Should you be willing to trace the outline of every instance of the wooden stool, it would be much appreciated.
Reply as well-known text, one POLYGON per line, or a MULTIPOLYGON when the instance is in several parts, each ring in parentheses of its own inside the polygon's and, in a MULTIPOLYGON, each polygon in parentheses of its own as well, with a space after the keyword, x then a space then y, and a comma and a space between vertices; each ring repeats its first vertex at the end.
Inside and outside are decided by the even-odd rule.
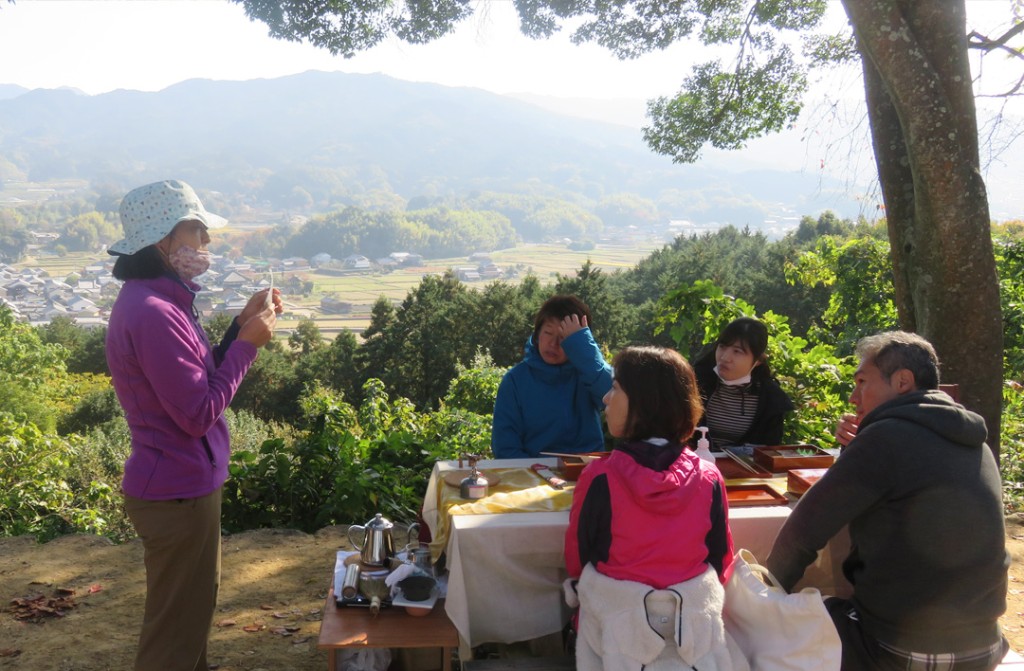
POLYGON ((438 600, 430 614, 418 617, 409 615, 400 607, 381 609, 377 616, 372 616, 366 607, 337 607, 332 589, 327 596, 319 633, 318 648, 328 650, 328 671, 337 671, 337 650, 347 648, 421 648, 440 647, 442 651, 441 670, 451 671, 452 650, 460 644, 458 632, 445 613, 443 600, 438 600))

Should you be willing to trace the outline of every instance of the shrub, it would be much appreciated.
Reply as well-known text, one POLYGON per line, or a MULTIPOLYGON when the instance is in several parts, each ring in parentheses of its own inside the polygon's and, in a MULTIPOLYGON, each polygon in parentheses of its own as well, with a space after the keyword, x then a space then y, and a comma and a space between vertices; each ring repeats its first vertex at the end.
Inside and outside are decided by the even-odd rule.
POLYGON ((419 413, 406 398, 390 399, 379 380, 370 379, 363 388, 364 401, 358 409, 351 406, 339 394, 318 385, 311 386, 301 398, 306 429, 293 440, 275 438, 255 447, 235 448, 230 465, 231 477, 225 487, 224 526, 231 530, 265 527, 290 527, 312 532, 328 525, 366 521, 378 512, 399 521, 412 522, 417 518, 431 470, 436 460, 455 458, 461 452, 489 453, 490 417, 458 408, 419 413))
POLYGON ((42 541, 70 532, 104 533, 109 526, 101 511, 113 507, 114 491, 104 482, 70 482, 64 477, 72 468, 72 455, 80 445, 79 441, 68 441, 56 435, 46 434, 23 418, 0 412, 0 535, 32 534, 42 541))
POLYGON ((1004 386, 1004 399, 1001 434, 1000 470, 1002 475, 1004 491, 1004 501, 1008 512, 1024 511, 1024 386, 1017 382, 1011 381, 1004 386))
POLYGON ((489 356, 478 354, 471 367, 457 366, 457 373, 451 382, 442 403, 451 408, 463 409, 479 415, 492 415, 499 384, 506 369, 495 367, 489 356))
POLYGON ((109 385, 104 388, 86 394, 70 413, 64 415, 57 421, 57 429, 60 434, 65 435, 71 433, 85 434, 91 429, 117 418, 123 418, 123 411, 118 401, 115 392, 109 385))

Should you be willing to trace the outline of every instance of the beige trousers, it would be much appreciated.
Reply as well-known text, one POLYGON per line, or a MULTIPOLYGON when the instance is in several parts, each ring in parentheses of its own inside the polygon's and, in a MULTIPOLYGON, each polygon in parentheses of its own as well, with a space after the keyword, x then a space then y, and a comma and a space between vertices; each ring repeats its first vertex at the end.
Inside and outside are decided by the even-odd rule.
POLYGON ((206 648, 219 589, 221 552, 220 527, 222 491, 218 489, 209 495, 192 499, 152 501, 125 496, 126 512, 143 542, 147 589, 144 615, 134 671, 207 671, 206 648))

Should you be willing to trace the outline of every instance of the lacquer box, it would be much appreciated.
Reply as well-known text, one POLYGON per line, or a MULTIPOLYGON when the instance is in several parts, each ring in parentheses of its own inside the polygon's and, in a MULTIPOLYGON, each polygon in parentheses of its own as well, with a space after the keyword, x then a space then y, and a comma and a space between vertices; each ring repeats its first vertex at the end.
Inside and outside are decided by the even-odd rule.
POLYGON ((786 472, 795 469, 828 468, 834 461, 834 456, 816 446, 808 444, 800 444, 798 445, 770 446, 756 446, 753 450, 753 459, 755 463, 774 473, 786 472))

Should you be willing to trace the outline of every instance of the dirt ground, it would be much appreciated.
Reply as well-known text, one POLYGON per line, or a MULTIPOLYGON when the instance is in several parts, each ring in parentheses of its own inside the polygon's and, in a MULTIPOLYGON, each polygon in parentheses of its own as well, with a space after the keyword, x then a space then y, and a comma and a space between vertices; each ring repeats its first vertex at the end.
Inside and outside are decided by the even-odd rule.
MULTIPOLYGON (((0 668, 30 671, 94 671, 131 669, 145 599, 145 576, 141 540, 117 546, 100 537, 72 534, 41 545, 29 537, 0 538, 0 659, 0 668), (60 589, 75 590, 71 599, 76 606, 61 617, 46 617, 37 622, 16 620, 17 600, 38 595, 56 597, 60 589)), ((223 537, 222 582, 207 656, 212 667, 224 671, 322 671, 327 668, 327 655, 316 647, 321 613, 332 577, 338 549, 352 549, 346 537, 346 527, 330 527, 312 535, 290 530, 258 530, 223 537)))
MULTIPOLYGON (((0 538, 0 668, 30 671, 101 671, 130 669, 144 602, 144 571, 140 541, 117 546, 99 537, 76 535, 63 537, 41 545, 29 537, 0 538), (41 594, 49 606, 61 606, 61 590, 65 590, 63 603, 72 607, 61 617, 46 617, 36 621, 15 619, 18 612, 38 612, 41 602, 28 600, 41 594)), ((327 667, 327 654, 316 649, 321 612, 331 578, 337 549, 351 549, 343 527, 331 527, 312 535, 286 530, 260 530, 228 536, 224 538, 222 586, 209 649, 210 667, 225 671, 321 671, 327 667)), ((1012 557, 1007 611, 1001 623, 1013 649, 1024 651, 1024 516, 1017 515, 1007 519, 1007 545, 1012 557)))

